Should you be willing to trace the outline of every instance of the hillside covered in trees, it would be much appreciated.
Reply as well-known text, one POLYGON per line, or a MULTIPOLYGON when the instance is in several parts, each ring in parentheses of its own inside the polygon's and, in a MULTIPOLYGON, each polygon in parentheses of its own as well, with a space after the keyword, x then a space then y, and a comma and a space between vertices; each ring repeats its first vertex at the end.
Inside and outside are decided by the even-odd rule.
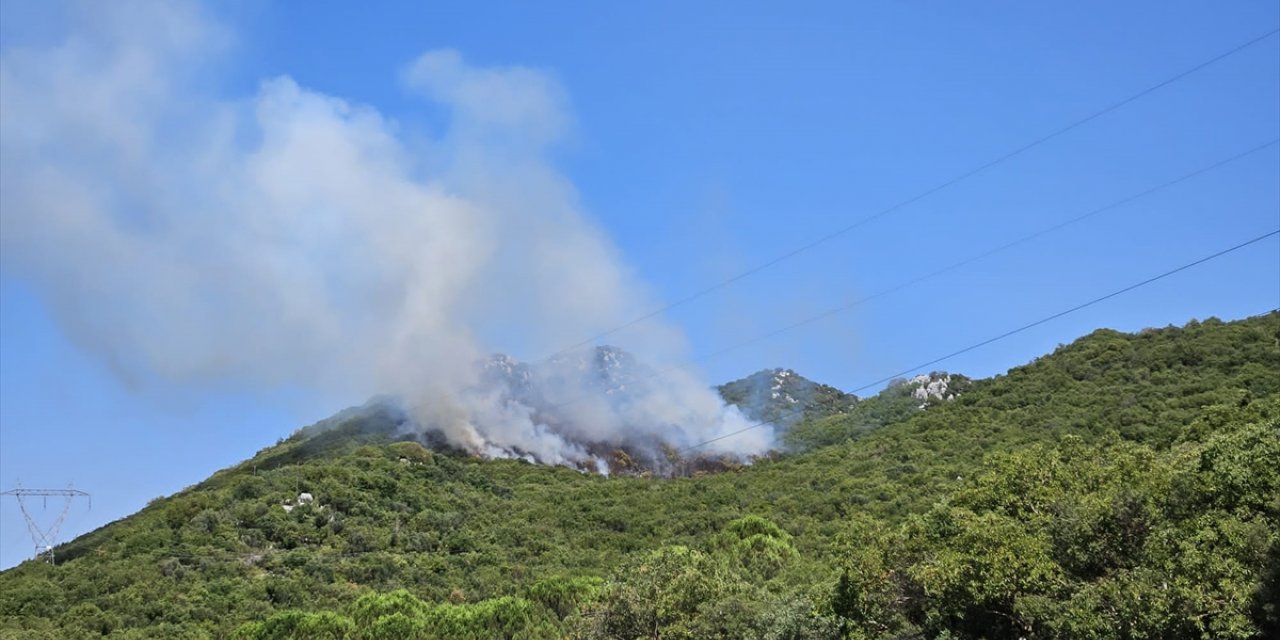
MULTIPOLYGON (((58 566, 32 560, 0 574, 0 638, 369 638, 1251 638, 1280 632, 1280 312, 1233 322, 1212 320, 1130 334, 1101 329, 1002 376, 979 380, 950 376, 950 398, 918 394, 910 381, 860 401, 823 386, 816 395, 824 404, 787 430, 785 450, 749 464, 679 478, 627 473, 611 477, 514 460, 485 460, 401 440, 368 414, 353 413, 324 429, 302 431, 242 463, 57 549, 58 566)), ((755 387, 743 381, 732 388, 744 403, 755 387)))

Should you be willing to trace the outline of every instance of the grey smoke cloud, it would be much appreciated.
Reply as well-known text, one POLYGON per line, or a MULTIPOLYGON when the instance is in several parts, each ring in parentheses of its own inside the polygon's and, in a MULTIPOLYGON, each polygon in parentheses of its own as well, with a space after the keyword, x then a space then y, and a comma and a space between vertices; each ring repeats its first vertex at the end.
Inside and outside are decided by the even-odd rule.
MULTIPOLYGON (((534 69, 473 67, 454 51, 429 51, 399 71, 404 86, 447 115, 447 129, 422 144, 375 108, 305 88, 287 76, 265 79, 252 96, 216 96, 200 81, 234 39, 195 4, 121 2, 71 5, 64 37, 50 45, 5 49, 0 57, 0 244, 4 268, 34 282, 73 341, 121 371, 197 385, 227 381, 258 388, 297 386, 359 398, 382 392, 399 396, 423 428, 440 429, 456 445, 495 456, 523 452, 550 463, 582 461, 581 441, 644 435, 685 446, 747 425, 693 374, 671 374, 636 391, 632 402, 575 402, 571 424, 547 424, 526 407, 483 391, 478 364, 492 351, 512 349, 539 356, 652 309, 655 300, 579 206, 572 186, 548 159, 548 149, 572 129, 567 97, 552 76, 534 69)), ((667 324, 650 323, 628 335, 625 346, 665 366, 681 351, 682 336, 667 324)), ((716 444, 720 451, 744 454, 765 450, 772 437, 763 429, 716 444)), ((584 392, 567 382, 553 393, 578 398, 584 392)))

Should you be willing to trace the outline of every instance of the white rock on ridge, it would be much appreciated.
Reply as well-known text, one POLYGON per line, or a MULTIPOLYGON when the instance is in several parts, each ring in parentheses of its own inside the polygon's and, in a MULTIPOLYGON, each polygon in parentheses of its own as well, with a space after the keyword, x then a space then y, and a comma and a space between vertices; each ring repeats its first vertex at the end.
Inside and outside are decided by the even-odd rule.
POLYGON ((931 375, 919 375, 909 380, 907 384, 918 385, 912 392, 913 397, 921 402, 920 408, 925 408, 930 400, 940 400, 945 401, 954 399, 954 393, 950 393, 949 384, 952 376, 948 375, 935 378, 931 375))
POLYGON ((782 399, 791 404, 795 404, 799 401, 794 398, 791 394, 783 390, 788 378, 793 375, 793 371, 786 369, 776 369, 772 380, 771 391, 771 399, 782 399))

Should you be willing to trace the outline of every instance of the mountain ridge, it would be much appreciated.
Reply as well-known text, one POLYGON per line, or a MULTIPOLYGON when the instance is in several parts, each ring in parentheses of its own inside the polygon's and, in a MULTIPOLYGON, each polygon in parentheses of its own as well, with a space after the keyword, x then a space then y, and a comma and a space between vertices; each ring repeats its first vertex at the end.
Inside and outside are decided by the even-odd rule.
POLYGON ((1278 512, 1265 498, 1279 493, 1280 313, 1229 322, 1212 320, 1130 334, 1101 329, 996 377, 965 382, 954 400, 933 400, 921 411, 912 385, 895 385, 843 412, 800 423, 790 433, 816 436, 793 453, 696 477, 606 477, 516 460, 481 460, 371 433, 354 440, 339 431, 286 441, 134 514, 59 547, 57 568, 30 561, 0 575, 0 630, 15 637, 227 637, 375 637, 401 611, 408 637, 632 637, 652 602, 671 602, 657 623, 668 637, 820 637, 951 634, 954 638, 1105 635, 1107 615, 1121 615, 1152 637, 1251 637, 1274 624, 1278 512), (1160 604, 1147 615, 1108 613, 1106 606, 1139 607, 1139 601, 1160 604), (331 636, 299 635, 325 620, 347 631, 331 636), (893 415, 888 424, 863 429, 875 415, 893 415), (1007 558, 1012 575, 985 558, 1007 558), (1134 526, 1113 531, 1118 518, 1134 526))
MULTIPOLYGON (((560 412, 565 406, 603 396, 610 402, 635 402, 627 396, 629 388, 664 375, 642 363, 634 355, 617 347, 605 345, 572 354, 561 355, 542 363, 526 363, 504 354, 494 354, 482 362, 478 393, 495 395, 501 403, 518 405, 529 410, 536 423, 557 426, 573 421, 560 412), (576 394, 558 402, 549 398, 547 390, 558 391, 561 387, 575 390, 576 394)), ((801 420, 811 420, 851 411, 858 402, 857 397, 824 384, 814 382, 787 368, 767 369, 713 388, 727 405, 738 408, 749 421, 774 430, 782 437, 801 420)), ((421 444, 437 450, 463 449, 452 443, 437 429, 416 424, 399 399, 380 395, 299 430, 295 435, 308 439, 352 423, 360 423, 356 431, 395 436, 414 436, 421 444)), ((650 453, 657 448, 668 459, 682 448, 671 442, 645 442, 643 447, 625 438, 617 441, 582 439, 576 443, 595 456, 581 463, 560 462, 578 470, 606 473, 679 473, 682 469, 670 465, 650 453)), ((717 469, 722 463, 750 461, 747 457, 689 451, 685 457, 694 459, 702 471, 717 469)), ((510 456, 499 453, 498 457, 515 457, 538 463, 537 457, 515 448, 510 456)), ((895 384, 927 385, 931 376, 924 376, 895 384)))

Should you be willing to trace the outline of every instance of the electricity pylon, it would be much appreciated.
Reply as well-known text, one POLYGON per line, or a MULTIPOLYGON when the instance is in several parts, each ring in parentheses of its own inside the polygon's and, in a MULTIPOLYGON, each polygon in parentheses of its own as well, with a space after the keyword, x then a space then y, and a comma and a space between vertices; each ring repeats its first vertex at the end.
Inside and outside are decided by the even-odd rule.
POLYGON ((0 496, 15 496, 30 533, 35 547, 35 559, 44 556, 49 564, 54 564, 54 548, 57 543, 58 532, 76 498, 87 498, 91 509, 91 497, 89 493, 74 489, 28 489, 20 487, 6 491, 0 492, 0 496), (42 497, 43 506, 47 510, 49 497, 63 497, 63 504, 60 513, 52 525, 45 527, 40 526, 32 515, 25 500, 30 497, 42 497))

